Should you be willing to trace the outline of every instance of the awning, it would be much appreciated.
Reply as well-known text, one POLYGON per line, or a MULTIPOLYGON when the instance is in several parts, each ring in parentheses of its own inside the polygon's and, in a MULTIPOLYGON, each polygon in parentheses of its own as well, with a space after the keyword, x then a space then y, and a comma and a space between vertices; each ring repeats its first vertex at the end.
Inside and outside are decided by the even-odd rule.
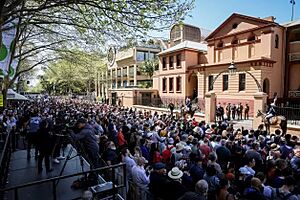
POLYGON ((24 96, 20 94, 19 94, 11 89, 8 89, 7 94, 7 100, 18 100, 25 101, 30 100, 28 99, 24 96))

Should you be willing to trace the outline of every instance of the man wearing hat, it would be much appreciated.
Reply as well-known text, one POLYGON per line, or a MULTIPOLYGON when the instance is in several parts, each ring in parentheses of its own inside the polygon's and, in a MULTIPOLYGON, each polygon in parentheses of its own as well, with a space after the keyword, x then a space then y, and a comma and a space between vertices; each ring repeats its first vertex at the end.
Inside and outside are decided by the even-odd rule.
POLYGON ((183 172, 177 167, 173 167, 171 171, 168 172, 168 176, 170 181, 167 183, 166 190, 168 191, 168 195, 166 199, 167 200, 172 200, 177 199, 184 195, 187 190, 182 184, 182 180, 181 179, 183 175, 183 172))
POLYGON ((159 162, 153 165, 153 170, 150 174, 149 181, 150 179, 149 188, 150 192, 156 197, 165 199, 166 196, 168 196, 167 191, 163 189, 167 186, 168 180, 166 176, 166 167, 164 163, 159 162))
POLYGON ((79 132, 76 134, 72 132, 71 135, 71 136, 75 141, 79 141, 87 152, 91 164, 91 168, 96 168, 100 167, 99 158, 98 151, 99 153, 99 145, 98 145, 94 130, 86 121, 84 118, 80 118, 76 123, 76 127, 78 128, 79 132))

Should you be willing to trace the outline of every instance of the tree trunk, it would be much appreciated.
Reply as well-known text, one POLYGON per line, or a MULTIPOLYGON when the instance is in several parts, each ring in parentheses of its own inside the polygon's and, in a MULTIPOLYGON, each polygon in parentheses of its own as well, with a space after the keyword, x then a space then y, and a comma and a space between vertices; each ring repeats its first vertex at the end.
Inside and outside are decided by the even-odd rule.
POLYGON ((9 88, 10 83, 9 79, 9 75, 6 75, 3 80, 2 87, 3 103, 3 108, 6 108, 7 104, 7 92, 9 88))

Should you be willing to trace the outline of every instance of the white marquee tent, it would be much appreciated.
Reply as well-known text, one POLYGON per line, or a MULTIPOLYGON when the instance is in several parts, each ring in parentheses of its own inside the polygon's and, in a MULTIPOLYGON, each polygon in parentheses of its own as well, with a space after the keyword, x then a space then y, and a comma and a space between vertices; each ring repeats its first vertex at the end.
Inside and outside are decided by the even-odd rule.
POLYGON ((22 95, 16 92, 11 89, 8 89, 7 94, 7 100, 15 100, 28 101, 29 99, 22 95))

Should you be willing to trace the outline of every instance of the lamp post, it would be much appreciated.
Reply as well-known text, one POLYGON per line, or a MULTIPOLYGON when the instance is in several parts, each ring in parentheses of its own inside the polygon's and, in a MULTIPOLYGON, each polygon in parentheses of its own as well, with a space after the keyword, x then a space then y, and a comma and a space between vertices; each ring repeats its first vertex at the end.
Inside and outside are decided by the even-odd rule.
POLYGON ((228 68, 229 74, 231 75, 235 75, 237 71, 236 65, 235 67, 233 60, 228 68))

